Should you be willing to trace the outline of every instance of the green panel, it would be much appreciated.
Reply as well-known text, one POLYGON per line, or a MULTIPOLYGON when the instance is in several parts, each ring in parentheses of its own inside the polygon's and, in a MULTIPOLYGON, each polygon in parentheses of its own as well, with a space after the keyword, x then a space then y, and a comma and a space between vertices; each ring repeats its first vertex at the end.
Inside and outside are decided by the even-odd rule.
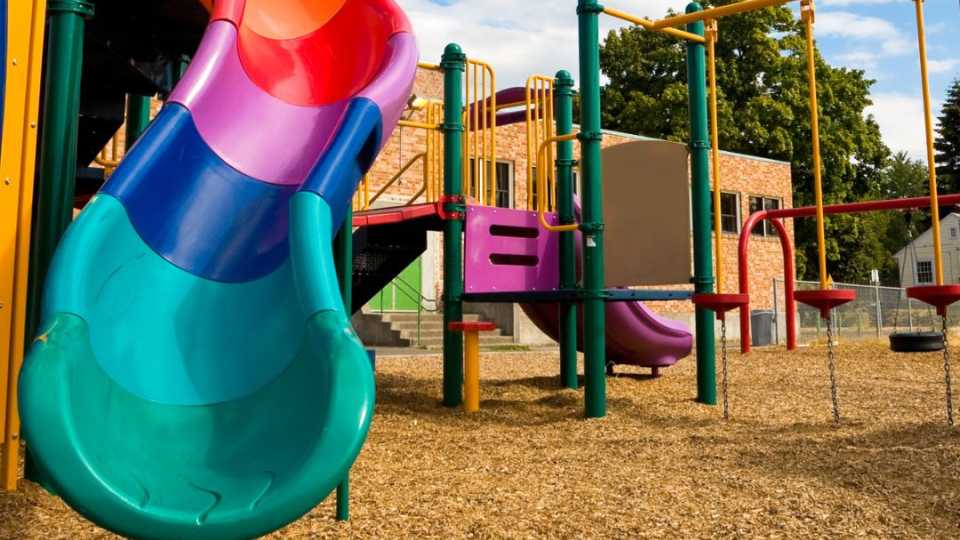
POLYGON ((422 292, 421 280, 422 272, 422 258, 418 258, 406 268, 390 283, 374 296, 367 305, 367 309, 376 312, 407 311, 417 311, 419 302, 422 292))

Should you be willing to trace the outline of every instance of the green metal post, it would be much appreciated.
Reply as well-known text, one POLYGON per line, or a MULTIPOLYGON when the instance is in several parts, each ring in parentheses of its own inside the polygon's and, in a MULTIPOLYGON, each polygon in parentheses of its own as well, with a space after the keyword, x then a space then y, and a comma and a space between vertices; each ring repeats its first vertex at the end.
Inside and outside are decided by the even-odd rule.
MULTIPOLYGON (((687 42, 687 69, 691 136, 690 145, 691 165, 694 259, 694 286, 697 293, 714 293, 714 280, 712 260, 710 150, 708 120, 705 47, 702 43, 687 42)), ((716 389, 714 313, 708 309, 696 308, 697 401, 704 404, 715 405, 717 401, 716 389)), ((686 26, 687 32, 704 36, 704 22, 696 22, 686 26)), ((687 13, 701 11, 700 3, 693 2, 687 6, 687 13)))
POLYGON ((606 412, 605 319, 605 304, 602 292, 605 286, 603 231, 601 145, 602 138, 601 119, 599 48, 599 15, 603 9, 596 0, 579 0, 577 11, 579 19, 579 30, 581 109, 581 157, 583 165, 582 193, 583 221, 581 228, 583 240, 584 308, 584 335, 585 415, 589 418, 604 417, 606 412))
MULTIPOLYGON (((561 383, 565 388, 578 389, 577 358, 577 304, 573 302, 564 302, 559 305, 560 333, 560 371, 561 383)), ((574 191, 573 186, 572 168, 574 164, 573 141, 558 143, 557 160, 557 200, 560 224, 575 223, 573 200, 574 191)), ((562 70, 556 74, 556 134, 565 135, 573 132, 573 94, 574 80, 569 72, 562 70)), ((561 232, 559 239, 559 253, 560 289, 574 289, 576 285, 576 257, 574 232, 561 232)))
MULTIPOLYGON (((352 315, 352 281, 353 259, 353 211, 351 198, 343 224, 335 239, 334 255, 342 297, 347 317, 352 315)), ((349 521, 349 471, 338 486, 336 492, 336 520, 341 521, 349 521)))
POLYGON ((151 98, 147 96, 128 94, 127 109, 126 117, 125 148, 128 152, 146 129, 150 122, 151 104, 151 98))
POLYGON ((336 521, 348 521, 349 519, 350 508, 349 493, 349 471, 338 486, 336 492, 336 521))
POLYGON ((45 68, 39 165, 38 177, 35 188, 33 225, 31 246, 27 325, 27 339, 32 341, 40 324, 43 284, 54 252, 64 232, 71 222, 77 172, 77 155, 81 82, 85 21, 94 15, 93 2, 82 0, 51 0, 48 4, 48 32, 45 68))
POLYGON ((444 199, 442 203, 447 217, 444 228, 444 274, 443 309, 444 313, 443 344, 443 404, 448 407, 456 407, 462 403, 463 353, 462 334, 449 331, 449 323, 462 320, 463 310, 462 296, 464 291, 463 274, 463 215, 464 211, 462 177, 462 139, 464 128, 462 123, 463 93, 463 78, 465 70, 466 57, 459 45, 451 43, 446 47, 442 57, 441 66, 444 72, 444 92, 445 114, 443 127, 444 137, 444 199))

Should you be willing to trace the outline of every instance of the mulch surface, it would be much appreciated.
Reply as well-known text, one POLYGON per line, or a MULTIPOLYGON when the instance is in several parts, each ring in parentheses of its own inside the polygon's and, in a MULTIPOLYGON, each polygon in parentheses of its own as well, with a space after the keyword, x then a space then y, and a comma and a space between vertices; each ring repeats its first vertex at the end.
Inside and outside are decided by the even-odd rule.
MULTIPOLYGON (((960 538, 960 433, 945 423, 942 359, 941 354, 894 355, 882 344, 844 343, 838 352, 842 425, 832 424, 824 347, 815 347, 788 354, 782 349, 757 350, 747 357, 731 356, 731 421, 722 421, 720 408, 695 404, 695 362, 689 358, 654 380, 644 370, 622 367, 608 381, 609 415, 603 420, 582 420, 582 392, 557 389, 557 353, 486 353, 482 361, 482 412, 472 415, 440 407, 440 360, 437 356, 381 358, 378 363, 378 407, 368 441, 352 473, 352 520, 346 524, 333 521, 333 498, 271 538, 355 537, 482 538, 654 537, 695 538, 780 537, 837 537, 960 538)), ((0 539, 111 538, 34 485, 26 484, 19 494, 0 494, 0 539)))

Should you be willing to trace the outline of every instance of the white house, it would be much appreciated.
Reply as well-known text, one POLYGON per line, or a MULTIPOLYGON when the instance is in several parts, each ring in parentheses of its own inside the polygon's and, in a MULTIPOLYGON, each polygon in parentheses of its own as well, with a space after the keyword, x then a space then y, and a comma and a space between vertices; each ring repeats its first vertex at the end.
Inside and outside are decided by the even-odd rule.
MULTIPOLYGON (((893 256, 899 264, 901 279, 901 286, 906 287, 917 285, 926 285, 935 283, 934 265, 933 232, 930 228, 893 256)), ((960 283, 960 213, 951 213, 941 219, 941 236, 943 259, 944 282, 948 284, 955 284, 960 283)))

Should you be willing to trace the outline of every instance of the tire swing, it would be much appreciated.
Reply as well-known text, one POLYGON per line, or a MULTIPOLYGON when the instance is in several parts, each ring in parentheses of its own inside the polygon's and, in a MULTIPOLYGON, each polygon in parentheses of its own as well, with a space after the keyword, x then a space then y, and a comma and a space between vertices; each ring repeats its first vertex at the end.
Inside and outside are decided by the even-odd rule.
MULTIPOLYGON (((917 353, 942 351, 944 347, 943 333, 934 329, 914 331, 911 319, 910 330, 904 331, 899 330, 900 305, 902 298, 898 296, 894 322, 894 330, 889 336, 890 351, 900 353, 917 353)), ((907 267, 907 252, 910 256, 910 267, 915 269, 917 260, 916 251, 916 246, 913 242, 914 238, 914 228, 911 215, 907 212, 908 236, 908 243, 912 245, 910 250, 904 253, 904 259, 900 269, 900 281, 902 285, 904 278, 904 272, 907 267)))

